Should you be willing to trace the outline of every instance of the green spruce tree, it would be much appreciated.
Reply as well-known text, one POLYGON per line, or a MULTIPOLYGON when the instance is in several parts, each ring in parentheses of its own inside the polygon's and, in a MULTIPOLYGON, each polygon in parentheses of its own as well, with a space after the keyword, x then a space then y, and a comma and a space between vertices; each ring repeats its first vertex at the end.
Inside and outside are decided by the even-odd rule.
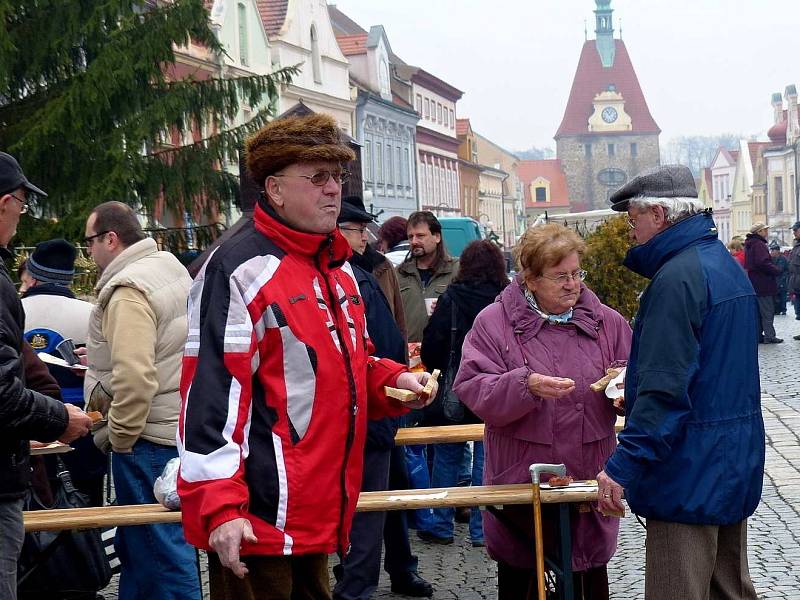
POLYGON ((630 320, 634 317, 638 307, 640 293, 644 290, 648 283, 646 279, 634 273, 622 265, 626 254, 631 245, 628 226, 624 217, 616 217, 605 222, 585 238, 586 250, 581 262, 583 267, 588 273, 586 283, 589 288, 594 291, 602 302, 613 308, 630 320))
POLYGON ((174 214, 229 206, 238 196, 238 179, 219 167, 236 161, 244 138, 262 126, 268 119, 282 83, 288 83, 297 69, 289 67, 268 75, 222 79, 177 78, 170 66, 175 63, 175 48, 194 42, 218 53, 224 52, 210 26, 208 11, 203 0, 0 0, 0 18, 6 29, 0 36, 0 149, 18 157, 27 175, 50 194, 48 198, 35 204, 31 217, 24 219, 19 232, 23 242, 30 243, 58 235, 73 240, 81 239, 84 220, 92 207, 107 200, 120 200, 149 212, 160 197, 174 214), (210 131, 206 138, 176 149, 163 143, 172 133, 183 135, 210 131), (247 124, 232 127, 241 104, 262 108, 247 124))

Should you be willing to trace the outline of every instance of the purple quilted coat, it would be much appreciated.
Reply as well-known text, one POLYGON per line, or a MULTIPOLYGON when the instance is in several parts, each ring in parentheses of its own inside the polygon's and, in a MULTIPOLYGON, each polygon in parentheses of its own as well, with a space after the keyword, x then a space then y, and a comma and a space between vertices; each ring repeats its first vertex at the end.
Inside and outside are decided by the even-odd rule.
MULTIPOLYGON (((488 485, 531 482, 527 469, 531 463, 565 463, 568 474, 577 479, 594 479, 616 446, 614 430, 616 416, 610 401, 604 394, 590 391, 589 385, 604 375, 606 367, 616 360, 628 360, 632 329, 619 313, 602 304, 592 291, 583 286, 570 323, 564 325, 547 322, 528 306, 518 280, 506 288, 497 301, 479 314, 463 345, 462 359, 454 387, 459 399, 486 423, 484 483, 488 485), (530 372, 572 378, 577 383, 573 394, 556 400, 533 396, 525 382, 530 372)), ((572 511, 573 570, 579 571, 605 565, 616 550, 619 519, 604 517, 595 510, 597 503, 585 503, 572 511)), ((489 512, 484 512, 484 534, 490 557, 524 569, 534 565, 530 508, 505 509, 502 521, 489 512)))

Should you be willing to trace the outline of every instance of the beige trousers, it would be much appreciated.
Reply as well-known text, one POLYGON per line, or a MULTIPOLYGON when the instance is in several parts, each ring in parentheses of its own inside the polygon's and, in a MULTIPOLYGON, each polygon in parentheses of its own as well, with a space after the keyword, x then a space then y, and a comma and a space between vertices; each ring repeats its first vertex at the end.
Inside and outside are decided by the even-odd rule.
POLYGON ((749 574, 747 551, 747 520, 728 526, 695 525, 647 520, 645 595, 646 600, 758 600, 749 574))

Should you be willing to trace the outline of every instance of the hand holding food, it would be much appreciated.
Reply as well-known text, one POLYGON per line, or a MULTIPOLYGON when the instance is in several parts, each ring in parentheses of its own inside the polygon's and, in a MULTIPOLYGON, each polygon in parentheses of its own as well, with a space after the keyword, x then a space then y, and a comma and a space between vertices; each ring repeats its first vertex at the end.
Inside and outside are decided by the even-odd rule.
POLYGON ((432 402, 438 391, 438 378, 440 374, 439 370, 435 369, 431 375, 425 372, 411 372, 403 373, 397 378, 396 387, 385 386, 385 391, 387 396, 398 400, 402 402, 410 408, 422 408, 432 402))
POLYGON ((558 377, 553 377, 535 373, 529 373, 527 380, 528 388, 531 394, 544 398, 553 399, 562 397, 571 393, 575 388, 575 383, 573 379, 558 377))

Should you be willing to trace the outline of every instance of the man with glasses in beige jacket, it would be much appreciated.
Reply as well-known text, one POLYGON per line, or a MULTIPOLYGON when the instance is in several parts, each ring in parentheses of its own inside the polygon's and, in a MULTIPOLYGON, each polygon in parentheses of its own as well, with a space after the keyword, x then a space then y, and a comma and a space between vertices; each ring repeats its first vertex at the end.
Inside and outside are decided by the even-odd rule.
MULTIPOLYGON (((103 426, 95 432, 95 442, 103 451, 112 451, 112 468, 118 504, 154 504, 153 485, 168 460, 177 457, 176 436, 180 402, 179 385, 183 348, 187 335, 187 299, 191 281, 187 271, 172 254, 158 250, 156 242, 145 235, 133 210, 121 202, 106 202, 96 207, 89 216, 85 228, 85 243, 101 274, 96 287, 97 303, 91 315, 87 343, 88 370, 83 388, 90 408, 104 414, 103 426)), ((120 598, 200 599, 200 590, 194 549, 186 543, 179 523, 117 528, 115 547, 121 562, 120 598)))

